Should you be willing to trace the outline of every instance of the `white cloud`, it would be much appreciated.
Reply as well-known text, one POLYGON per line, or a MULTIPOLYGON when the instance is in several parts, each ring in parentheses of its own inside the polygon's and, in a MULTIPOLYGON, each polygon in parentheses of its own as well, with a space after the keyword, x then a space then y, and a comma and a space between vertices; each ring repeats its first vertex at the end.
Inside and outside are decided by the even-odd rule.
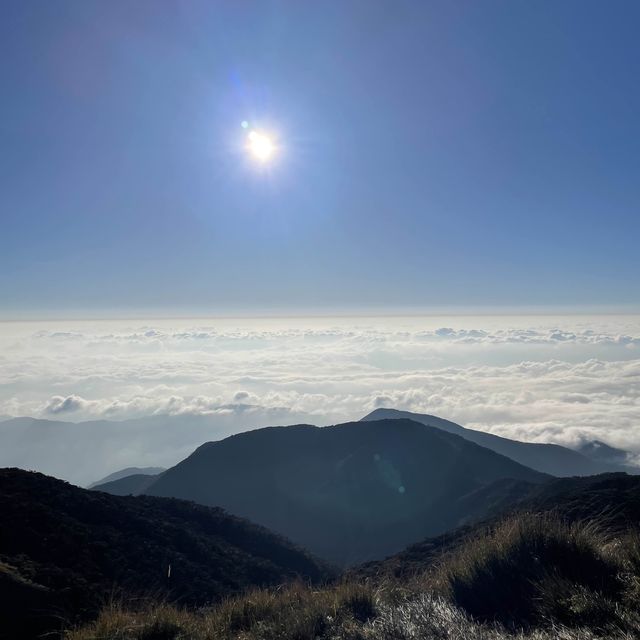
POLYGON ((80 397, 75 395, 64 397, 56 395, 50 398, 43 409, 43 413, 56 415, 59 414, 69 413, 82 410, 92 406, 93 404, 80 397))

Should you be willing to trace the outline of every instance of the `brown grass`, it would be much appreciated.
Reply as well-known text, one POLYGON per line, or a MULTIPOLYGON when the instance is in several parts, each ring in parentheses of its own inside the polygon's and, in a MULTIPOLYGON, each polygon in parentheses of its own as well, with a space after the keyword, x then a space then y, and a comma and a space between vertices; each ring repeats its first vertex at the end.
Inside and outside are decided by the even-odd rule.
POLYGON ((353 583, 342 583, 330 588, 316 590, 300 582, 274 589, 254 590, 241 597, 231 598, 211 608, 193 612, 188 612, 169 605, 143 606, 135 610, 127 610, 118 605, 104 609, 94 624, 67 633, 67 640, 172 640, 180 638, 202 639, 206 638, 227 639, 236 638, 269 640, 273 639, 302 640, 325 636, 334 628, 362 625, 376 616, 376 597, 373 588, 353 583))

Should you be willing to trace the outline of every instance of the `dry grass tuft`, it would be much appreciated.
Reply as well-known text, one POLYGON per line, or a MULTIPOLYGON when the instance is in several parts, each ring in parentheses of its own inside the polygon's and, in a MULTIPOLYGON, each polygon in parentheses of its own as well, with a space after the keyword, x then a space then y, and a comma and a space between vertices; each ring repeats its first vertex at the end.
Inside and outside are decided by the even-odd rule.
MULTIPOLYGON (((573 619, 571 607, 560 608, 557 601, 565 598, 567 587, 572 591, 592 594, 594 601, 602 594, 615 598, 619 597, 622 586, 618 578, 619 565, 605 550, 609 541, 595 527, 576 524, 568 525, 548 515, 521 514, 501 523, 497 528, 483 536, 470 541, 445 559, 428 578, 429 586, 446 597, 476 618, 485 621, 496 621, 513 628, 537 624, 548 618, 567 624, 577 624, 579 620, 573 619)), ((600 608, 600 622, 607 624, 606 608, 600 608)))

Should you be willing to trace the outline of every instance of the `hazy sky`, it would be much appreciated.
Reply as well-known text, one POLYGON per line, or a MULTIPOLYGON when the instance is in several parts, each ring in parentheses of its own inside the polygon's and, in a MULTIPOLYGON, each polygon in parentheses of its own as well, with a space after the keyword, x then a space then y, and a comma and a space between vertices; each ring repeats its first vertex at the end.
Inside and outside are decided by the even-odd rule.
POLYGON ((0 2, 0 296, 3 314, 61 310, 226 309, 376 307, 416 305, 637 304, 640 224, 640 39, 640 2, 616 1, 321 2, 11 1, 0 2), (260 166, 245 153, 242 120, 273 135, 278 147, 272 162, 260 166))

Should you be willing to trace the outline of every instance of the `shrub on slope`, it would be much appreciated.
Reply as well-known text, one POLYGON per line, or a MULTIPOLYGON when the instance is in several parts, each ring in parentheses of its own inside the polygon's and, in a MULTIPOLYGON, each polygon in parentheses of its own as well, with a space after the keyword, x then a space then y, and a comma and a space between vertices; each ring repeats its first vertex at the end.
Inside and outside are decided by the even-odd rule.
POLYGON ((574 626, 585 625, 598 628, 608 627, 616 621, 616 602, 624 596, 625 584, 621 577, 623 558, 627 556, 627 544, 616 557, 611 551, 612 544, 593 525, 567 524, 549 515, 520 514, 504 521, 485 535, 470 540, 445 558, 429 576, 427 582, 475 618, 484 621, 497 621, 511 628, 540 624, 549 619, 574 626))

